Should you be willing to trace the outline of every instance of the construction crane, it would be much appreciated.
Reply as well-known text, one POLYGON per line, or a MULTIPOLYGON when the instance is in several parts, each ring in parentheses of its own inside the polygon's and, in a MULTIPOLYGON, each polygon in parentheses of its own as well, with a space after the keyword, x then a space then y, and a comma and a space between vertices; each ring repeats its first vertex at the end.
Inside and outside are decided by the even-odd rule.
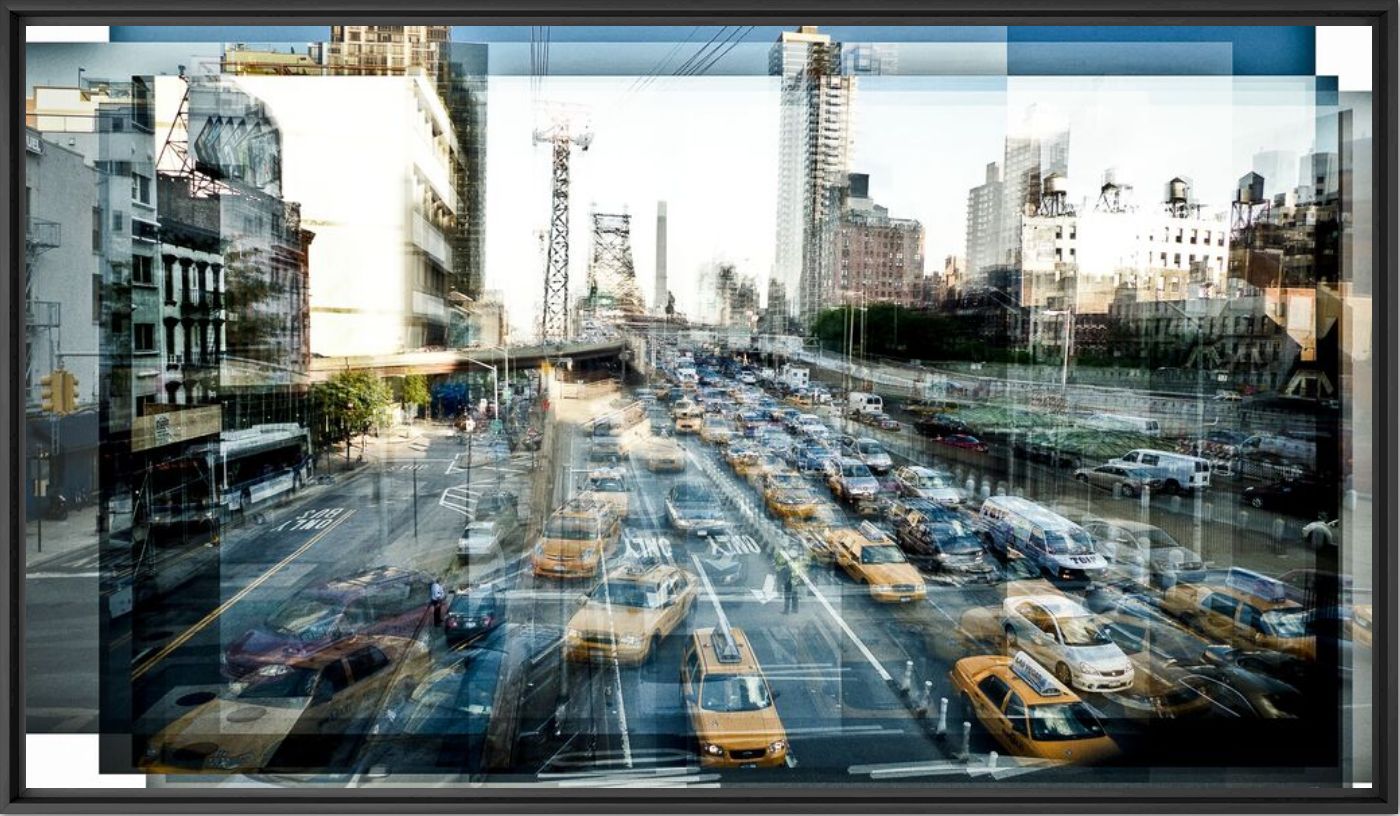
POLYGON ((570 162, 572 147, 576 145, 584 152, 592 142, 592 133, 585 128, 575 132, 568 117, 559 115, 549 127, 534 130, 533 144, 549 144, 552 148, 552 174, 551 217, 544 278, 544 296, 541 309, 541 339, 546 342, 561 341, 568 338, 568 309, 570 162))

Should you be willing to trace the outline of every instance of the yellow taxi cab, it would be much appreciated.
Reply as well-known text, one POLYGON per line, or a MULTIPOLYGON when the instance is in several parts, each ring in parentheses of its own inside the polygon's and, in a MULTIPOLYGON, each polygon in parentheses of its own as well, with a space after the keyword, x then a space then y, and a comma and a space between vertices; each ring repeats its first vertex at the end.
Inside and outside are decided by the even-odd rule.
POLYGON ((905 603, 926 597, 926 591, 921 572, 907 561, 901 549, 884 533, 868 522, 862 522, 858 529, 839 528, 831 532, 828 538, 834 553, 835 562, 856 582, 867 585, 872 599, 884 603, 905 603))
POLYGON ((683 447, 673 439, 657 437, 648 442, 642 452, 645 463, 648 469, 653 472, 683 472, 686 467, 686 456, 683 447))
POLYGON ((1095 763, 1114 757, 1119 750, 1091 709, 1075 694, 1024 652, 1019 652, 1013 657, 994 655, 965 657, 955 663, 949 677, 962 698, 964 717, 973 714, 997 743, 1010 755, 1074 763, 1095 763))
POLYGON ((753 463, 745 468, 742 474, 747 481, 756 489, 762 492, 762 487, 769 475, 786 471, 788 467, 787 463, 779 456, 773 453, 762 453, 753 463))
POLYGON ((703 426, 703 420, 699 413, 687 413, 677 413, 674 420, 674 428, 677 433, 695 434, 700 432, 703 426))
POLYGON ((1316 652, 1315 637, 1308 631, 1306 611, 1302 606, 1286 598, 1285 585, 1274 579, 1244 568, 1231 567, 1222 582, 1206 582, 1195 584, 1178 583, 1167 590, 1161 602, 1162 608, 1189 628, 1217 641, 1241 648, 1260 648, 1287 653, 1303 659, 1314 659, 1316 652))
POLYGON ((570 501, 554 513, 546 524, 541 539, 536 545, 531 555, 532 569, 534 576, 564 579, 592 577, 598 574, 604 556, 613 553, 620 539, 621 523, 610 504, 586 497, 580 497, 570 501))
POLYGON ((702 440, 707 443, 721 445, 727 445, 734 436, 734 427, 730 420, 719 414, 709 414, 703 418, 700 433, 702 440))
POLYGON ((651 661, 656 657, 662 640, 682 625, 693 608, 697 595, 697 581, 688 571, 671 565, 658 563, 646 565, 630 564, 614 570, 588 594, 584 604, 569 620, 566 632, 565 652, 568 659, 578 662, 614 658, 620 663, 633 665, 651 661))
POLYGON ((831 563, 833 558, 827 538, 832 530, 846 524, 839 513, 829 501, 819 497, 807 516, 789 516, 782 519, 786 529, 799 536, 813 535, 821 540, 827 553, 824 559, 824 563, 831 563))
POLYGON ((609 504, 618 518, 627 518, 629 511, 629 488, 622 468, 598 468, 589 473, 584 496, 609 504))
POLYGON ((702 767, 771 767, 786 764, 789 750, 786 733, 775 706, 775 696, 744 634, 739 628, 699 628, 688 638, 683 652, 680 682, 690 722, 697 739, 702 767))
POLYGON ((137 766, 147 773, 255 772, 265 768, 287 739, 326 739, 326 735, 347 730, 354 722, 374 713, 388 699, 403 698, 431 668, 427 647, 411 638, 391 636, 352 636, 305 655, 290 656, 285 663, 263 665, 164 727, 152 737, 137 766))
POLYGON ((788 470, 768 472, 764 477, 763 494, 765 504, 769 512, 779 519, 806 519, 815 513, 820 500, 802 475, 788 470))
POLYGON ((784 402, 797 407, 811 407, 813 403, 810 393, 806 392, 796 392, 784 398, 784 402))
POLYGON ((738 476, 743 477, 759 462, 763 455, 762 450, 752 445, 745 445, 731 444, 727 449, 725 455, 726 461, 738 476))

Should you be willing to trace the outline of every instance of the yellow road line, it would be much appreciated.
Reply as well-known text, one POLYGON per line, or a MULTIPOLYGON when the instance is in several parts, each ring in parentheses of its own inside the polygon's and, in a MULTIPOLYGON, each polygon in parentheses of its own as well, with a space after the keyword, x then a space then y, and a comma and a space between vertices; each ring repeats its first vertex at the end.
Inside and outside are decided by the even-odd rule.
POLYGON ((354 507, 347 511, 328 527, 310 538, 307 542, 269 569, 199 621, 187 629, 131 672, 132 680, 137 679, 205 628, 252 591, 265 582, 297 558, 356 512, 354 507))

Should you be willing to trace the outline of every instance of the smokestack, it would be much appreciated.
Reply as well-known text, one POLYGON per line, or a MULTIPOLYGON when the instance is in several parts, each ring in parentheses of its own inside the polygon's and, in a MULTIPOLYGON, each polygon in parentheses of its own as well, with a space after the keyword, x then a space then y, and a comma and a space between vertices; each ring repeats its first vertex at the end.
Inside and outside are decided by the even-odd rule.
POLYGON ((667 230, 667 202, 658 200, 657 205, 656 236, 655 289, 654 296, 654 308, 659 312, 664 311, 668 301, 667 278, 667 248, 666 244, 667 230))

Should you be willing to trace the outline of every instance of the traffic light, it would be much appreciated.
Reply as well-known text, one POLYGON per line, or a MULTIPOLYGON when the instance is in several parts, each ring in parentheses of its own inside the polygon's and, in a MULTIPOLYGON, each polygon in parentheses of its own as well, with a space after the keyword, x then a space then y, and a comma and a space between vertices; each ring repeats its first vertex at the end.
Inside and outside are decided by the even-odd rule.
POLYGON ((76 397, 77 379, 70 373, 61 368, 41 377, 41 410, 47 413, 60 414, 70 414, 76 407, 76 397))
POLYGON ((62 396, 62 372, 54 371, 41 377, 41 410, 46 413, 57 413, 62 396))
POLYGON ((65 371, 62 372, 62 413, 70 413, 76 410, 78 381, 73 373, 65 371))

